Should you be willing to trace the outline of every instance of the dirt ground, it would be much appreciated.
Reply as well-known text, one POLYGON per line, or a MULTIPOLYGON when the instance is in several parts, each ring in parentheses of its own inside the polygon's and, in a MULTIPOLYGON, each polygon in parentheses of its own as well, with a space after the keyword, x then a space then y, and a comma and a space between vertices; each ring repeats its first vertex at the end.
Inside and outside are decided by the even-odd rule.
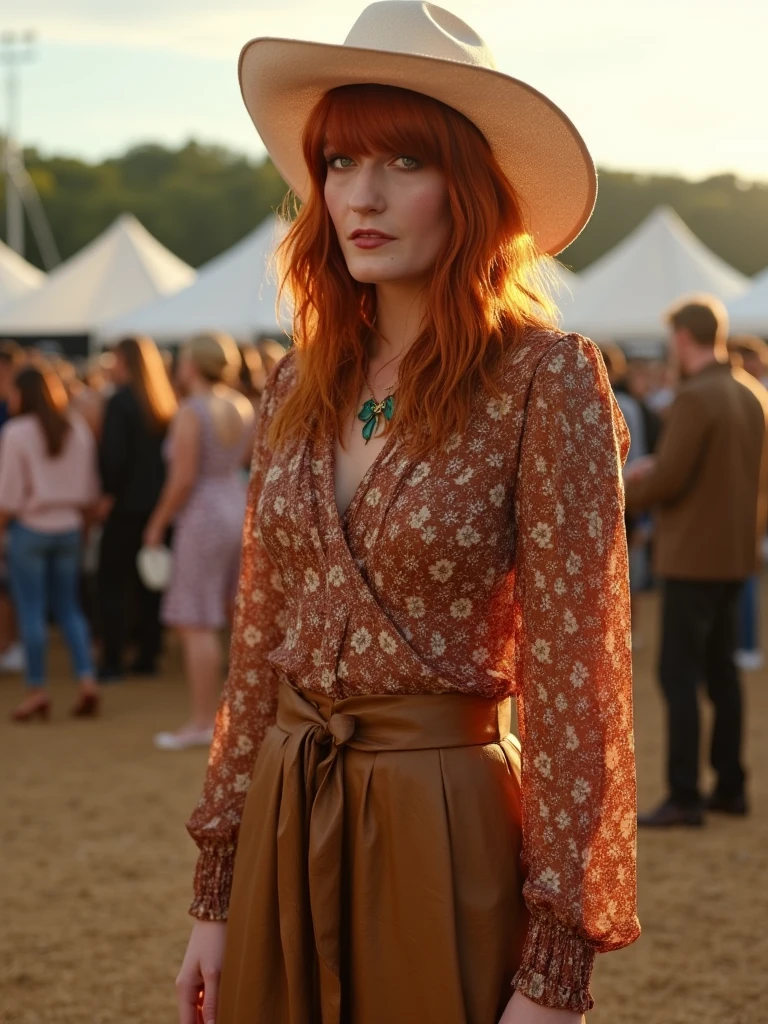
MULTIPOLYGON (((175 1024, 173 980, 185 946, 190 922, 186 915, 195 851, 182 826, 198 796, 205 762, 204 752, 162 753, 151 749, 152 732, 181 722, 185 708, 185 687, 177 670, 160 681, 128 682, 108 689, 103 720, 78 722, 65 717, 73 694, 59 650, 55 652, 54 717, 50 723, 15 727, 5 720, 21 690, 18 679, 2 677, 0 687, 0 1022, 15 1024, 175 1024)), ((704 830, 640 835, 639 860, 641 939, 629 949, 599 957, 593 986, 597 1005, 588 1021, 597 1024, 768 1024, 768 676, 765 670, 746 676, 753 816, 745 821, 712 818, 704 830)), ((662 711, 653 670, 656 642, 654 598, 648 597, 642 609, 646 645, 636 654, 636 726, 640 806, 649 806, 661 793, 662 711)), ((763 608, 768 610, 768 589, 764 589, 763 608)))

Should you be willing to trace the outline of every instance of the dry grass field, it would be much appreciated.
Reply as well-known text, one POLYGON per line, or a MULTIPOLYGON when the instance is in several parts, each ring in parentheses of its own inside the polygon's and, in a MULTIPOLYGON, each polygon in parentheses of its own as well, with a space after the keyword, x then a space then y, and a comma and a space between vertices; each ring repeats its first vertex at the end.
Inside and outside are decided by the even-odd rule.
MULTIPOLYGON (((10 1024, 175 1024, 173 981, 190 929, 186 911, 195 851, 182 825, 198 796, 206 756, 200 750, 176 755, 152 750, 152 732, 181 722, 185 707, 184 683, 173 665, 161 681, 128 682, 108 689, 103 719, 76 723, 65 716, 73 696, 60 650, 54 652, 53 721, 21 727, 7 723, 7 712, 21 696, 18 679, 0 678, 0 965, 0 1022, 10 1024)), ((768 671, 746 676, 753 816, 744 822, 712 817, 704 830, 641 835, 639 853, 641 939, 629 949, 599 958, 593 987, 597 1003, 589 1024, 768 1024, 768 757, 768 671)), ((636 656, 636 726, 640 803, 645 808, 661 793, 662 711, 655 680, 655 601, 650 597, 643 608, 647 645, 636 656)))

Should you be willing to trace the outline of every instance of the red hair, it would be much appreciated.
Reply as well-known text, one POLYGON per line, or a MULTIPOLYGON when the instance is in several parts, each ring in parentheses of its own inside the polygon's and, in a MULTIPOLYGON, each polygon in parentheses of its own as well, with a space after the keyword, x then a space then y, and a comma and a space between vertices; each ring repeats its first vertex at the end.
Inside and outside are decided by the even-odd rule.
POLYGON ((328 144, 341 153, 367 155, 379 152, 405 154, 442 170, 446 176, 452 227, 429 282, 423 331, 401 360, 393 429, 399 429, 413 454, 423 454, 466 426, 474 389, 479 380, 495 395, 492 370, 500 355, 517 341, 525 327, 548 325, 552 307, 537 279, 544 264, 532 238, 525 230, 520 200, 496 161, 484 136, 465 116, 437 100, 405 89, 376 85, 338 87, 325 95, 308 119, 301 141, 312 189, 277 252, 283 268, 281 285, 293 296, 294 340, 298 353, 298 381, 272 421, 270 440, 277 445, 294 436, 330 431, 338 435, 363 386, 366 361, 364 341, 373 328, 376 309, 376 285, 357 282, 350 276, 323 196, 327 167, 324 151, 328 144))

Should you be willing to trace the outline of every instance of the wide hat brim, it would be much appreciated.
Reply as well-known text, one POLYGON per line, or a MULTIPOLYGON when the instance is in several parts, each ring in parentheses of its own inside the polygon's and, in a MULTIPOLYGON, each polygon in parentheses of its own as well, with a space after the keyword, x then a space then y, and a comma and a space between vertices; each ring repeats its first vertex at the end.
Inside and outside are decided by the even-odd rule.
POLYGON ((277 169, 292 190, 303 200, 309 195, 310 181, 301 146, 301 135, 314 105, 331 89, 345 85, 373 83, 411 89, 439 100, 467 116, 486 137, 498 162, 520 198, 527 227, 542 252, 557 255, 577 237, 591 216, 597 193, 597 175, 586 144, 568 117, 548 98, 524 82, 488 68, 440 58, 357 47, 264 37, 251 40, 241 51, 238 70, 241 91, 246 108, 277 169))

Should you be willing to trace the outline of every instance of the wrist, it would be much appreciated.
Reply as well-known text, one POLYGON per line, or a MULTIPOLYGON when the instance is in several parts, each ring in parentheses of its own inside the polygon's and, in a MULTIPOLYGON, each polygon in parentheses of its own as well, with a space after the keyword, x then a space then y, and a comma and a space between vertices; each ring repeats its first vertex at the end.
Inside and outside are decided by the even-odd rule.
POLYGON ((580 1012, 545 1006, 537 1003, 525 996, 522 992, 516 991, 509 1002, 500 1020, 500 1024, 584 1024, 586 1018, 580 1012))

